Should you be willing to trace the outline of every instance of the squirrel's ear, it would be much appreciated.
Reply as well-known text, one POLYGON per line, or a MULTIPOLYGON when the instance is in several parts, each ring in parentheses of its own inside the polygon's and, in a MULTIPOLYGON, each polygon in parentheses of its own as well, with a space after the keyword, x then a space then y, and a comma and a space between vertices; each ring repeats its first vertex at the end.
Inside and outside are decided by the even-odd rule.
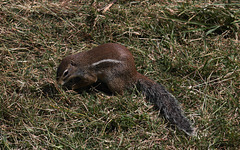
POLYGON ((70 64, 73 66, 76 66, 76 64, 72 59, 70 64))

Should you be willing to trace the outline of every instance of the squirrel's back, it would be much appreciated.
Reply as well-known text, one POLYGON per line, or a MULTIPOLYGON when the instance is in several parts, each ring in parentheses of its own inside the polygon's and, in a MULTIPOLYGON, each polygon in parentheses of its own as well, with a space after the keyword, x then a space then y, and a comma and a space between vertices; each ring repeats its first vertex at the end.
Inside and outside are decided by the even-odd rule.
MULTIPOLYGON (((88 51, 82 52, 75 54, 73 59, 77 62, 81 63, 81 65, 89 65, 104 61, 111 60, 121 61, 130 65, 133 65, 135 68, 135 65, 133 57, 131 53, 126 47, 119 44, 113 43, 108 43, 95 47, 92 49, 88 51)), ((112 61, 108 61, 110 62, 112 61)))

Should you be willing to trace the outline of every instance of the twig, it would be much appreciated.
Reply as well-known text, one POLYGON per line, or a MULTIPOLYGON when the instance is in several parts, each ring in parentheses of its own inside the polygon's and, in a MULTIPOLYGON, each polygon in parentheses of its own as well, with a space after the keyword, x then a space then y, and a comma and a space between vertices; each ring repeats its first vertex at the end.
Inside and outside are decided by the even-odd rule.
POLYGON ((109 10, 109 8, 118 0, 114 0, 109 4, 107 5, 103 8, 98 10, 98 11, 102 11, 102 13, 104 13, 109 10))

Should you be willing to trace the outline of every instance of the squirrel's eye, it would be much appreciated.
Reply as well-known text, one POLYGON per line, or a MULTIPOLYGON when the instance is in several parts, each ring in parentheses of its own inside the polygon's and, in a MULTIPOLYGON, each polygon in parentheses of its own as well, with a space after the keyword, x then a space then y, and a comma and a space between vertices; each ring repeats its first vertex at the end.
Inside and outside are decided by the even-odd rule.
POLYGON ((65 70, 63 74, 63 78, 64 77, 68 75, 68 70, 65 70))

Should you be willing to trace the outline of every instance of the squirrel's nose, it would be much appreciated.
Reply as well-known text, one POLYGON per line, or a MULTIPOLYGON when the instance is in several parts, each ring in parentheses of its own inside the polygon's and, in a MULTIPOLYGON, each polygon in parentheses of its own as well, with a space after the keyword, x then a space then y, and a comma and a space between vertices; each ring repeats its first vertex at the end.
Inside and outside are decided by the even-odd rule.
POLYGON ((62 80, 58 80, 57 83, 61 85, 64 85, 65 82, 62 80))

